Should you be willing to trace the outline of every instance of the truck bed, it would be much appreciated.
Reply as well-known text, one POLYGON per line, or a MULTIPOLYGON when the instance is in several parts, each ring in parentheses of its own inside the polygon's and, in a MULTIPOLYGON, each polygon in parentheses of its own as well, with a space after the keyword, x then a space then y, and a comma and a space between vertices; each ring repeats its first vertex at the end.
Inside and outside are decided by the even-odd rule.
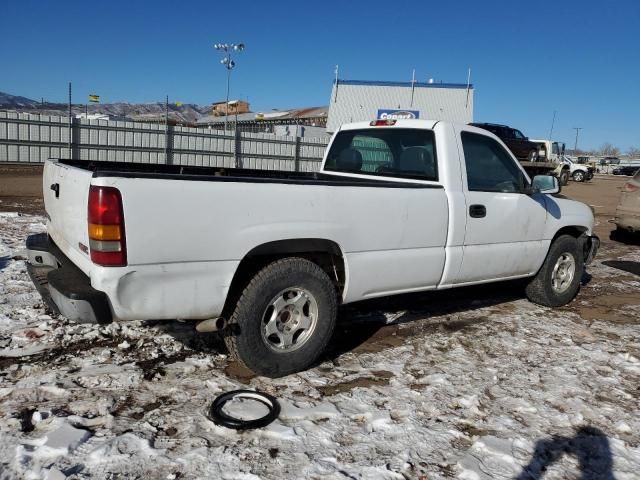
POLYGON ((124 320, 147 318, 213 318, 220 314, 236 270, 243 259, 262 248, 269 248, 276 242, 322 241, 331 245, 349 267, 345 274, 349 286, 342 299, 346 302, 399 291, 434 288, 442 277, 449 224, 449 207, 446 191, 442 184, 372 178, 368 179, 330 174, 82 161, 47 161, 43 177, 45 205, 50 218, 47 225, 49 235, 58 248, 90 279, 92 288, 106 293, 111 300, 115 317, 124 320), (91 245, 87 220, 89 192, 92 187, 116 188, 121 195, 127 264, 119 267, 105 267, 92 262, 86 247, 91 245), (395 265, 394 273, 389 274, 389 265, 395 265))
POLYGON ((416 183, 372 178, 368 179, 353 177, 347 177, 316 172, 299 172, 268 170, 259 170, 218 167, 189 166, 97 161, 71 160, 58 160, 59 163, 93 172, 93 178, 108 177, 208 181, 257 183, 306 184, 334 186, 351 186, 397 188, 443 188, 438 185, 416 183))

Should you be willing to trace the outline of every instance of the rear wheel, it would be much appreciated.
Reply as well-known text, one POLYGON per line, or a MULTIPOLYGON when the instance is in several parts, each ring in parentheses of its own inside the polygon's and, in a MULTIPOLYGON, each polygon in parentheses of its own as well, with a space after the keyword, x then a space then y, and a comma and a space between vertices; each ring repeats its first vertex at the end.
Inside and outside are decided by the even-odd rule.
POLYGON ((330 278, 317 264, 305 259, 292 257, 276 261, 268 265, 255 275, 243 292, 230 321, 230 325, 225 334, 225 342, 230 351, 238 361, 258 374, 270 377, 278 377, 306 369, 314 363, 324 350, 332 334, 335 325, 337 306, 336 290, 330 278))
POLYGON ((579 241, 575 237, 568 235, 561 235, 553 242, 542 266, 537 274, 526 287, 526 296, 533 302, 544 306, 555 307, 564 305, 570 302, 577 294, 584 269, 584 261, 579 241))
POLYGON ((573 180, 577 182, 584 182, 585 180, 585 173, 582 171, 579 170, 573 173, 573 180))

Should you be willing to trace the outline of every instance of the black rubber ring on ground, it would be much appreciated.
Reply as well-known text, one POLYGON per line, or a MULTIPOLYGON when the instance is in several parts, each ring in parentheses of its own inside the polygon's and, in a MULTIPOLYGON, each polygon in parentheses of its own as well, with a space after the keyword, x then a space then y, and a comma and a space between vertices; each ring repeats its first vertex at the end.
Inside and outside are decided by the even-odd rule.
POLYGON ((250 390, 234 390, 220 395, 214 400, 209 410, 209 417, 214 423, 231 429, 242 430, 260 428, 265 426, 271 423, 279 416, 281 409, 280 405, 276 398, 266 393, 250 390), (244 420, 227 415, 222 409, 227 402, 235 397, 246 398, 258 401, 265 405, 269 408, 269 412, 264 416, 256 419, 248 420, 244 420))

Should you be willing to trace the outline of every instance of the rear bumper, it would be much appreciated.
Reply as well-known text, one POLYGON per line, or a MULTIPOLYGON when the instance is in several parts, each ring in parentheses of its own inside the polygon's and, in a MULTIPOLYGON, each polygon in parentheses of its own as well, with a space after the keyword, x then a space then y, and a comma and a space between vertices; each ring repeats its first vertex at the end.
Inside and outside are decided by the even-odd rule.
POLYGON ((65 256, 46 234, 28 236, 26 243, 28 258, 27 270, 34 284, 45 302, 55 312, 63 315, 72 321, 88 323, 108 323, 112 321, 112 314, 108 299, 106 294, 93 288, 88 277, 65 256))
POLYGON ((587 265, 591 263, 595 257, 598 251, 600 244, 599 236, 594 235, 592 236, 587 236, 585 240, 584 247, 584 264, 587 265))

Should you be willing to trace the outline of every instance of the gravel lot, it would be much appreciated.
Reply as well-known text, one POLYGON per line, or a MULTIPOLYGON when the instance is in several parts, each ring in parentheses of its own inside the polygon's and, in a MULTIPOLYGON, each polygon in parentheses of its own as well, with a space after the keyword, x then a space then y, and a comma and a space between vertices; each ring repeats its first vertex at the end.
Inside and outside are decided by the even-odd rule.
MULTIPOLYGON (((557 310, 534 306, 524 299, 520 284, 505 283, 438 293, 408 295, 347 306, 340 311, 340 324, 330 351, 317 367, 276 381, 253 376, 230 361, 215 335, 196 335, 191 324, 175 322, 135 322, 105 326, 75 325, 48 313, 27 277, 22 250, 26 235, 45 230, 41 200, 17 194, 0 197, 0 478, 49 478, 408 479, 639 479, 640 468, 640 253, 637 239, 609 240, 610 220, 624 179, 599 176, 591 183, 570 185, 562 193, 592 205, 598 218, 597 233, 604 242, 596 262, 589 269, 577 300, 557 310), (283 407, 280 419, 264 429, 240 433, 213 424, 206 416, 208 406, 218 393, 237 388, 261 389, 278 397, 283 407)), ((1 173, 0 184, 10 178, 1 173)))

